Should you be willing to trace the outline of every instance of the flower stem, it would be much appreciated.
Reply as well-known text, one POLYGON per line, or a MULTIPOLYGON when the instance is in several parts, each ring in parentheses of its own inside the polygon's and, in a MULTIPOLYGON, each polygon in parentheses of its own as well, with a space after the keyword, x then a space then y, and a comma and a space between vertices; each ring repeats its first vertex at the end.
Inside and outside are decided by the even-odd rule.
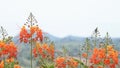
POLYGON ((6 68, 6 66, 5 57, 3 58, 4 62, 4 68, 6 68))
MULTIPOLYGON (((33 22, 32 16, 33 18, 32 13, 30 13, 30 24, 32 28, 33 24, 32 26, 33 22)), ((31 68, 32 68, 32 35, 31 38, 31 43, 30 41, 31 47, 31 68)))
POLYGON ((31 41, 31 68, 32 68, 32 39, 31 41))

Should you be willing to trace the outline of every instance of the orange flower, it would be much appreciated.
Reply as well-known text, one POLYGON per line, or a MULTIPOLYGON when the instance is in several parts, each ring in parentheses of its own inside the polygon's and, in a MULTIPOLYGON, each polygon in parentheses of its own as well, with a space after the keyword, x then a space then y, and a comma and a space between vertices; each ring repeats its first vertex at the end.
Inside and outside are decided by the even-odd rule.
POLYGON ((37 51, 35 47, 32 51, 33 51, 34 57, 37 57, 37 51))
POLYGON ((115 68, 115 64, 113 62, 111 65, 110 63, 110 68, 115 68))
POLYGON ((29 27, 29 29, 30 31, 27 30, 25 26, 24 25, 21 29, 20 34, 20 42, 24 42, 25 43, 29 42, 31 37, 34 36, 36 37, 32 38, 34 41, 38 41, 38 40, 42 41, 43 39, 42 30, 37 26, 33 26, 29 27))
POLYGON ((109 65, 110 63, 110 59, 105 59, 104 62, 104 64, 109 65))
POLYGON ((83 52, 82 57, 86 58, 88 56, 87 53, 84 53, 83 52))
POLYGON ((58 57, 55 61, 56 63, 56 67, 59 68, 66 68, 66 59, 63 57, 58 57))
POLYGON ((71 57, 68 61, 68 65, 71 67, 75 68, 78 67, 78 62, 76 61, 72 58, 71 57))
POLYGON ((16 45, 12 42, 10 42, 8 50, 9 54, 9 57, 16 57, 17 55, 17 49, 16 45))
POLYGON ((28 38, 30 38, 30 36, 27 31, 24 25, 21 29, 20 34, 20 42, 24 42, 27 43, 28 42, 28 38))
POLYGON ((14 68, 22 68, 18 65, 14 65, 14 68))
POLYGON ((0 68, 4 68, 4 62, 2 60, 0 63, 0 68))
POLYGON ((10 58, 5 61, 8 63, 14 62, 14 58, 10 58))
POLYGON ((42 30, 40 29, 39 28, 36 32, 37 36, 36 39, 42 41, 43 39, 42 30))
POLYGON ((42 58, 50 57, 48 58, 53 59, 54 59, 54 45, 50 45, 46 44, 41 45, 38 43, 37 42, 35 48, 33 48, 33 53, 35 58, 36 57, 39 55, 43 57, 42 58))
POLYGON ((8 57, 8 58, 12 57, 16 57, 17 55, 17 48, 13 42, 8 43, 10 44, 5 44, 4 42, 0 42, 0 44, 3 44, 1 45, 0 46, 0 50, 1 48, 0 55, 0 56, 5 55, 9 56, 8 57))
POLYGON ((100 59, 105 58, 105 49, 101 48, 103 49, 99 49, 98 54, 98 58, 102 58, 100 59))
POLYGON ((43 44, 42 47, 42 49, 47 50, 47 52, 49 48, 47 44, 43 44))
POLYGON ((96 68, 103 68, 103 66, 99 66, 96 68))
POLYGON ((92 66, 91 64, 89 68, 94 68, 93 64, 92 66))
POLYGON ((90 62, 94 64, 104 63, 106 65, 111 68, 115 68, 115 65, 118 64, 118 52, 111 46, 107 46, 107 50, 104 48, 94 48, 93 53, 90 59, 90 62), (111 65, 111 63, 112 63, 112 64, 111 65))
POLYGON ((32 27, 30 27, 30 35, 33 35, 37 29, 36 28, 38 27, 34 26, 32 27))
POLYGON ((113 48, 113 46, 109 45, 107 47, 108 52, 109 50, 110 52, 113 48))
POLYGON ((49 51, 48 51, 51 56, 52 59, 54 59, 54 57, 55 49, 53 44, 52 43, 49 47, 49 51))

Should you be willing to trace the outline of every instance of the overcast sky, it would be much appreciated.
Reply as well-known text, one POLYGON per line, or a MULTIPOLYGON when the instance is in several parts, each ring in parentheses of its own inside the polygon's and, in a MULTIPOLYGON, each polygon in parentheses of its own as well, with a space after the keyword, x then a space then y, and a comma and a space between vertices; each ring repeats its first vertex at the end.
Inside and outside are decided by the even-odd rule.
POLYGON ((109 32, 111 37, 120 37, 120 0, 0 0, 0 25, 4 27, 8 32, 9 34, 13 36, 19 33, 20 29, 22 26, 26 21, 27 17, 28 17, 30 12, 32 12, 36 19, 38 20, 39 24, 43 31, 47 32, 55 36, 62 37, 70 35, 77 36, 90 36, 93 30, 97 27, 98 27, 100 31, 102 36, 104 36, 106 32, 109 32))

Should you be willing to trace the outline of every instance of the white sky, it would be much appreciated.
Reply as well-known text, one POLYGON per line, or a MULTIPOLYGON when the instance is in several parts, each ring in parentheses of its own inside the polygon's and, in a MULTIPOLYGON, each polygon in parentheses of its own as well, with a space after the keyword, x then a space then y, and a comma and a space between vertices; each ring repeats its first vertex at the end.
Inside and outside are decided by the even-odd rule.
POLYGON ((30 12, 32 12, 36 19, 38 20, 39 24, 39 25, 44 31, 56 36, 61 37, 68 36, 66 35, 83 36, 90 36, 93 30, 97 27, 98 27, 100 31, 102 36, 104 36, 106 32, 109 32, 111 37, 120 37, 120 0, 0 0, 0 25, 4 27, 8 32, 9 34, 13 36, 19 33, 19 30, 22 25, 26 22, 27 17, 28 17, 30 12))

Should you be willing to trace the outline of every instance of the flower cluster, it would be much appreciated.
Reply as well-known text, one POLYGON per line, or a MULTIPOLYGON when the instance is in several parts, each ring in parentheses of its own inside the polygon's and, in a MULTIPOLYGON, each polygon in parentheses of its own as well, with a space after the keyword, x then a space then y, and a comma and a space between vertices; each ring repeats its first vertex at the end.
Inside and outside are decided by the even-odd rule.
POLYGON ((8 44, 7 44, 4 42, 0 41, 0 57, 8 56, 7 57, 7 58, 11 58, 12 57, 16 58, 17 54, 17 48, 13 42, 11 42, 8 44))
POLYGON ((66 58, 64 57, 60 57, 56 58, 56 62, 55 60, 56 64, 56 67, 59 68, 66 68, 66 64, 67 66, 66 62, 66 58))
POLYGON ((78 66, 78 62, 76 61, 72 58, 70 58, 67 63, 69 67, 70 66, 72 68, 77 68, 78 66))
POLYGON ((27 30, 26 26, 24 26, 21 28, 20 35, 20 42, 22 42, 26 43, 30 41, 30 40, 32 36, 32 40, 36 41, 40 40, 41 42, 43 39, 42 30, 37 26, 33 26, 29 27, 30 29, 31 30, 27 30))
POLYGON ((88 57, 87 53, 82 53, 82 57, 84 58, 88 57))
POLYGON ((78 62, 76 61, 72 58, 59 57, 57 59, 56 57, 55 64, 56 62, 56 67, 59 68, 66 68, 66 66, 73 68, 77 68, 78 66, 78 62))
POLYGON ((8 58, 10 59, 6 59, 4 62, 3 59, 0 63, 0 68, 20 68, 22 67, 18 64, 16 63, 15 62, 14 58, 8 58))
POLYGON ((40 45, 39 43, 36 43, 36 45, 33 50, 34 57, 37 57, 39 55, 43 57, 41 58, 47 58, 54 59, 54 45, 50 44, 51 45, 45 44, 40 45))
MULTIPOLYGON (((0 61, 0 68, 5 68, 3 67, 7 68, 5 67, 13 68, 13 67, 10 66, 14 63, 14 58, 18 57, 17 56, 17 49, 16 45, 12 42, 8 43, 6 43, 2 41, 0 41, 0 58, 2 58, 0 61)), ((21 68, 20 67, 19 65, 15 65, 14 68, 21 68)))
POLYGON ((113 47, 109 45, 109 46, 106 47, 108 48, 94 48, 93 53, 91 57, 90 62, 94 64, 94 65, 99 64, 103 64, 103 66, 107 66, 111 68, 115 68, 115 67, 118 63, 118 53, 113 47))

